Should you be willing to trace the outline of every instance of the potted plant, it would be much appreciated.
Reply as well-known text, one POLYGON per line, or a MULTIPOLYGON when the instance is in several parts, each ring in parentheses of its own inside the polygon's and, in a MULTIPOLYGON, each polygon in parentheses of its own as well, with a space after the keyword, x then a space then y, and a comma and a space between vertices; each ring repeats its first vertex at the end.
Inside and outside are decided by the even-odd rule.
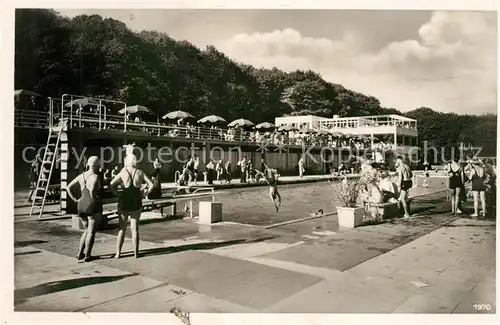
POLYGON ((358 205, 358 196, 363 182, 358 179, 350 179, 344 178, 344 180, 335 186, 334 193, 342 205, 336 207, 337 211, 339 227, 354 228, 362 224, 364 216, 364 207, 358 205))

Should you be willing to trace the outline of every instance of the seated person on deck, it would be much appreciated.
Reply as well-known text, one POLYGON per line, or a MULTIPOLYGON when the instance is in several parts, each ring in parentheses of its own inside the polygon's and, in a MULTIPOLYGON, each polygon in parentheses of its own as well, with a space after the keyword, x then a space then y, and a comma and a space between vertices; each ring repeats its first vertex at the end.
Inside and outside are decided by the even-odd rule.
POLYGON ((359 198, 365 208, 366 213, 372 218, 377 218, 378 208, 371 206, 374 204, 378 204, 383 203, 383 196, 381 191, 376 183, 376 174, 367 172, 362 177, 364 181, 364 184, 361 189, 359 194, 359 198))
POLYGON ((396 203, 399 196, 399 193, 398 193, 396 184, 390 179, 389 174, 386 170, 381 173, 381 181, 380 181, 378 186, 382 193, 383 199, 383 203, 391 202, 396 203))

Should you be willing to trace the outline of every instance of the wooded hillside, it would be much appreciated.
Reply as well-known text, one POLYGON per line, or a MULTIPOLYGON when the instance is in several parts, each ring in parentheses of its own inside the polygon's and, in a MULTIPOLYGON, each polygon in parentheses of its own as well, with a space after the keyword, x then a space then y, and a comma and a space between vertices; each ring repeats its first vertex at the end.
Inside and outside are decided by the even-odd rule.
POLYGON ((309 114, 330 117, 336 114, 343 116, 371 115, 393 113, 418 119, 421 143, 425 140, 437 146, 449 148, 461 142, 484 146, 483 155, 496 155, 496 115, 475 116, 438 113, 429 108, 422 108, 403 114, 395 109, 381 107, 378 99, 323 80, 320 75, 312 71, 297 71, 288 73, 275 69, 259 69, 231 60, 213 46, 200 50, 189 42, 173 40, 167 34, 148 31, 133 33, 124 23, 111 19, 104 19, 97 15, 66 18, 51 10, 24 9, 16 11, 15 56, 15 88, 33 90, 45 96, 59 97, 64 93, 69 93, 122 100, 131 105, 140 104, 149 107, 159 115, 178 109, 189 112, 198 117, 213 114, 222 116, 229 120, 245 117, 255 122, 274 121, 275 117, 290 114, 294 115, 309 114))

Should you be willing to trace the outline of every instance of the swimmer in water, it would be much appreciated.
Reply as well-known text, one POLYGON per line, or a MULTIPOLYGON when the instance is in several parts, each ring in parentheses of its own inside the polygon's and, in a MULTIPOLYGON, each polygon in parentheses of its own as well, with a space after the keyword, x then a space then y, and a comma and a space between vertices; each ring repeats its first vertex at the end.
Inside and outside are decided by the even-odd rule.
POLYGON ((274 171, 268 167, 264 160, 261 160, 263 167, 264 165, 265 171, 264 169, 265 181, 268 183, 269 187, 269 191, 270 197, 274 206, 276 210, 276 212, 278 212, 281 205, 281 196, 279 193, 277 186, 277 182, 274 171), (278 204, 276 204, 276 200, 278 200, 278 204))

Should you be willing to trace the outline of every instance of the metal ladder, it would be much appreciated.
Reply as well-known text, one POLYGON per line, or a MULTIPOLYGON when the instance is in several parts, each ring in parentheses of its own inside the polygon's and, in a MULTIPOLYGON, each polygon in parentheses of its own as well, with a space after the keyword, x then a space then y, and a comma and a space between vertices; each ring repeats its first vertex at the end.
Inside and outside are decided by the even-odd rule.
POLYGON ((50 181, 56 160, 57 155, 56 154, 59 148, 61 134, 66 126, 67 124, 67 120, 62 120, 58 126, 50 128, 48 138, 40 168, 37 182, 33 193, 32 206, 30 212, 30 218, 34 215, 36 209, 39 208, 38 214, 41 219, 50 185, 50 181))

